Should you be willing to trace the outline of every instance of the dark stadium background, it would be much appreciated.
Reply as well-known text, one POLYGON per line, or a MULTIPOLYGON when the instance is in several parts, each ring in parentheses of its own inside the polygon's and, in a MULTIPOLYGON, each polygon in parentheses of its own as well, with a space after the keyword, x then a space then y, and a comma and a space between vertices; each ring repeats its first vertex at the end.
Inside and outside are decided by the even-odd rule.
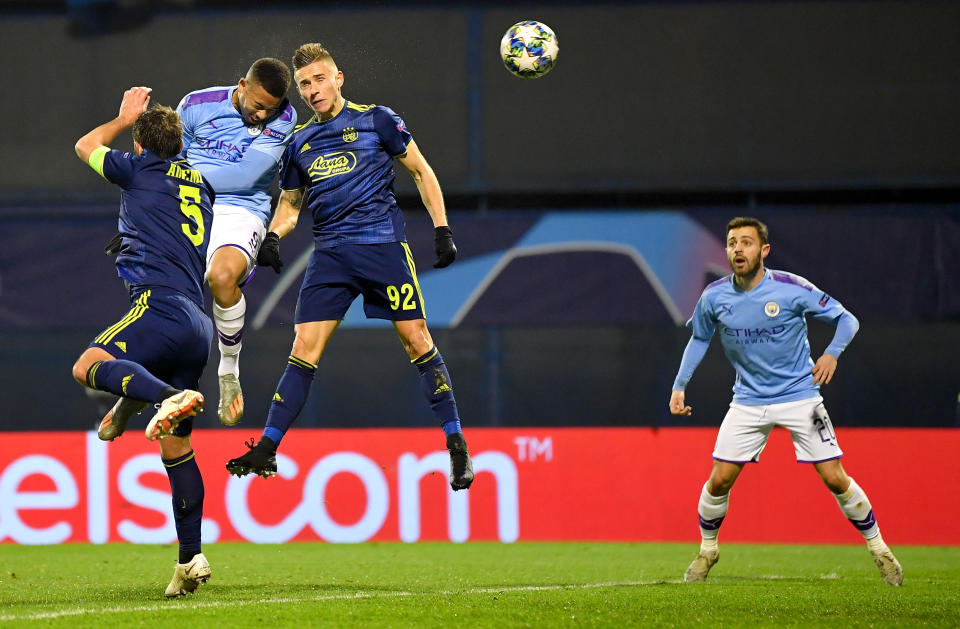
MULTIPOLYGON (((959 426, 960 274, 960 37, 960 5, 950 2, 755 2, 469 3, 407 2, 264 3, 118 0, 111 2, 0 2, 2 164, 0 174, 0 430, 88 429, 94 426, 110 398, 90 398, 70 377, 70 366, 92 336, 126 312, 124 292, 101 248, 115 230, 118 193, 73 156, 76 138, 115 113, 123 90, 132 85, 151 85, 155 102, 173 105, 189 90, 233 83, 260 56, 287 58, 305 40, 327 44, 347 78, 343 94, 356 102, 388 104, 402 116, 441 179, 463 264, 485 252, 506 247, 546 213, 616 211, 626 217, 658 211, 680 212, 721 240, 727 219, 740 214, 758 216, 772 227, 773 252, 767 265, 802 274, 845 304, 861 321, 861 331, 842 358, 836 380, 823 393, 839 426, 959 426), (499 37, 514 21, 542 19, 558 33, 560 53, 556 70, 535 82, 516 79, 499 65, 499 37)), ((651 289, 615 255, 556 256, 505 275, 500 297, 517 303, 488 307, 456 328, 431 327, 450 368, 466 426, 627 425, 718 425, 729 399, 733 375, 715 340, 687 393, 696 413, 689 420, 670 417, 665 406, 688 331, 648 307, 651 289)), ((340 329, 323 357, 310 401, 297 426, 419 426, 431 423, 412 370, 390 330, 340 329)), ((247 406, 246 426, 259 427, 293 339, 289 310, 246 334, 241 363, 247 406)), ((425 273, 433 260, 429 225, 410 178, 400 172, 397 182, 418 267, 425 273)), ((256 306, 277 280, 262 269, 248 295, 256 306)), ((302 224, 283 248, 288 259, 309 243, 309 228, 302 224)), ((811 341, 816 351, 828 343, 831 329, 811 322, 811 341)), ((215 400, 215 349, 201 389, 215 400)), ((204 413, 196 425, 215 427, 214 413, 204 413)), ((673 255, 684 256, 684 241, 676 241, 673 255)), ((292 93, 302 119, 307 111, 292 93)))

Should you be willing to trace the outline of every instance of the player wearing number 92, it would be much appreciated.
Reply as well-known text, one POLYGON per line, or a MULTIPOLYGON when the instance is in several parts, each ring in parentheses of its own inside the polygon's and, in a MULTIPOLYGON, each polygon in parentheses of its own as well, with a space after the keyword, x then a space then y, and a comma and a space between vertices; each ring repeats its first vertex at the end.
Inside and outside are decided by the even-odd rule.
POLYGON ((110 440, 121 435, 128 417, 149 404, 158 403, 159 408, 147 426, 146 435, 149 440, 160 440, 161 458, 170 480, 180 555, 166 595, 171 598, 194 590, 210 577, 210 566, 200 549, 203 483, 190 441, 193 415, 203 408, 203 396, 196 391, 213 337, 213 323, 204 311, 202 289, 214 194, 206 180, 189 163, 173 159, 182 149, 180 117, 170 108, 155 105, 148 110, 150 88, 134 87, 124 94, 118 117, 86 133, 75 145, 77 155, 108 181, 122 188, 119 224, 122 241, 115 265, 130 294, 131 310, 94 339, 73 366, 73 376, 81 385, 121 396, 121 404, 131 406, 118 415, 107 413, 98 432, 101 439, 110 440), (112 150, 106 146, 132 125, 135 153, 112 150))
POLYGON ((840 354, 859 329, 858 320, 834 299, 798 275, 766 269, 763 263, 770 251, 767 226, 755 218, 739 217, 728 222, 726 252, 733 273, 706 286, 688 323, 693 335, 685 349, 668 407, 674 415, 691 415, 691 407, 685 404, 685 390, 715 331, 719 333, 725 354, 736 370, 733 401, 720 427, 713 455, 713 469, 701 492, 698 511, 702 541, 700 551, 683 576, 685 581, 703 581, 719 557, 717 536, 728 509, 730 491, 746 462, 757 462, 774 425, 789 429, 798 461, 811 463, 840 506, 841 511, 862 534, 885 583, 899 586, 903 579, 900 565, 882 539, 868 496, 844 470, 839 461, 842 454, 818 389, 832 380, 840 354), (835 336, 816 363, 812 362, 805 317, 809 315, 836 326, 835 336))
POLYGON ((398 115, 385 106, 354 104, 341 95, 344 76, 327 50, 318 43, 303 44, 293 55, 294 77, 299 94, 316 115, 297 129, 282 158, 280 200, 258 258, 259 264, 279 265, 279 240, 295 227, 302 206, 312 212, 314 246, 299 294, 295 317, 295 337, 292 352, 270 407, 262 439, 250 451, 226 464, 230 473, 269 476, 276 473, 275 448, 302 409, 323 350, 351 303, 363 294, 365 316, 391 320, 420 378, 420 385, 438 423, 443 428, 450 457, 450 483, 453 490, 467 489, 473 481, 472 465, 463 436, 449 373, 426 327, 424 306, 411 253, 406 241, 404 221, 393 192, 394 160, 412 175, 435 227, 436 268, 451 264, 456 254, 438 179, 398 115))

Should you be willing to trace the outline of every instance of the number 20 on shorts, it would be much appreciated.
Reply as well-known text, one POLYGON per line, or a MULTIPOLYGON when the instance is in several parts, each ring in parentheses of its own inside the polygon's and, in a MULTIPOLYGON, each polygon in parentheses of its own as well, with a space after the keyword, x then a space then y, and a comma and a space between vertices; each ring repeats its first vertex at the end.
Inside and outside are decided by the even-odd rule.
POLYGON ((398 288, 393 285, 387 285, 386 290, 387 296, 391 303, 391 309, 396 310, 400 309, 405 310, 413 310, 417 308, 416 300, 414 298, 414 287, 409 283, 404 283, 398 288))

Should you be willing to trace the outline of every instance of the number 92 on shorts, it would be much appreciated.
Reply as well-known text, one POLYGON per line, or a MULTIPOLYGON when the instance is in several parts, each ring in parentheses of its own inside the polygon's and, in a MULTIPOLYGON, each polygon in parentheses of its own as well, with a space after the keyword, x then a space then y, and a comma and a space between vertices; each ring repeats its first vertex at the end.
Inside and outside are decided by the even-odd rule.
POLYGON ((342 319, 352 303, 359 295, 363 296, 363 307, 366 317, 396 321, 427 318, 412 254, 406 242, 363 244, 341 244, 314 250, 310 257, 300 291, 295 316, 295 323, 342 319))

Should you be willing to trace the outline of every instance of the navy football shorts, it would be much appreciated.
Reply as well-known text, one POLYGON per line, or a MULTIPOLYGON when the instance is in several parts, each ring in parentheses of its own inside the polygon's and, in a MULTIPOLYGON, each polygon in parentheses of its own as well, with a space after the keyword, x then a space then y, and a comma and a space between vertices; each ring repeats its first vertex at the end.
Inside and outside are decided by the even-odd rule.
POLYGON ((359 295, 363 295, 365 317, 395 321, 425 319, 425 310, 412 255, 406 242, 346 244, 315 250, 311 254, 299 295, 295 315, 295 323, 342 319, 351 304, 359 295))
MULTIPOLYGON (((97 336, 88 346, 102 348, 117 359, 123 359, 138 363, 156 377, 179 389, 198 389, 200 377, 206 364, 213 338, 213 325, 211 320, 198 305, 179 292, 160 287, 153 287, 131 296, 132 308, 124 317, 97 336)), ((182 421, 172 434, 186 437, 192 430, 192 417, 182 421)))

